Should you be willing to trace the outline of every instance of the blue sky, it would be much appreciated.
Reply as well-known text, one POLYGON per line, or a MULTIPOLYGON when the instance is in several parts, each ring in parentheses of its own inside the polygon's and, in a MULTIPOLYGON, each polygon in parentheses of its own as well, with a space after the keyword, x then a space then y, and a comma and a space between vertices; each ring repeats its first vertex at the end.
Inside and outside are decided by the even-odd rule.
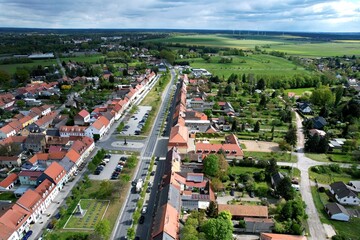
POLYGON ((0 27, 7 27, 65 28, 165 28, 188 29, 225 29, 291 31, 353 32, 360 32, 360 0, 245 0, 125 0, 4 0, 0 0, 0 27))

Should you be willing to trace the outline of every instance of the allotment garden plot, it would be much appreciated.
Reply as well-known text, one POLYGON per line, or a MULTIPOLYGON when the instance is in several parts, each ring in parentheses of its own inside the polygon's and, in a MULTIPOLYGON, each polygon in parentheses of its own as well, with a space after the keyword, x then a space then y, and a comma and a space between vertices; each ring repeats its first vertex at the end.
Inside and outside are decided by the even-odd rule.
POLYGON ((64 227, 64 229, 70 229, 93 230, 98 222, 102 220, 108 208, 110 201, 108 200, 85 199, 84 199, 80 199, 79 203, 81 207, 82 214, 79 214, 77 206, 69 218, 64 227))

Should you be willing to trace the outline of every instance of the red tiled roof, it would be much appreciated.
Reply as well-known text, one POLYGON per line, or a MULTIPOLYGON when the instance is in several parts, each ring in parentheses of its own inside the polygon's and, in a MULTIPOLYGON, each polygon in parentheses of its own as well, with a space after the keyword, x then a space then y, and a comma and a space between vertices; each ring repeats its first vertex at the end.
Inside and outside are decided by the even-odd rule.
POLYGON ((30 217, 31 213, 23 208, 16 204, 12 206, 12 208, 5 212, 0 218, 0 224, 2 224, 6 226, 14 231, 21 227, 27 220, 30 217))
POLYGON ((58 163, 56 162, 54 162, 43 172, 52 179, 56 184, 64 177, 66 173, 64 168, 58 163))
POLYGON ((25 171, 21 171, 18 175, 19 177, 22 176, 33 178, 37 178, 41 175, 42 175, 43 172, 42 171, 38 171, 24 170, 25 171))
POLYGON ((84 118, 90 115, 90 113, 84 109, 82 110, 77 114, 80 116, 83 118, 84 118))
POLYGON ((80 156, 80 154, 73 149, 71 149, 67 152, 66 157, 67 157, 73 162, 75 163, 79 160, 80 156))
POLYGON ((35 124, 39 126, 43 126, 46 123, 48 123, 55 119, 57 117, 57 113, 54 111, 53 111, 48 114, 44 116, 35 122, 35 124))
POLYGON ((218 204, 218 210, 219 212, 224 211, 228 211, 233 215, 231 216, 240 217, 260 217, 267 218, 268 216, 268 207, 266 206, 245 205, 234 205, 222 204, 218 204))
POLYGON ((188 142, 188 131, 187 127, 181 126, 174 126, 176 127, 172 127, 171 130, 170 134, 169 143, 175 144, 180 143, 184 144, 188 142))
POLYGON ((14 173, 11 174, 4 179, 4 180, 0 182, 0 187, 6 188, 18 179, 18 175, 14 173))
POLYGON ((18 199, 16 203, 22 207, 24 207, 29 211, 33 211, 38 207, 37 205, 41 199, 41 196, 35 191, 31 189, 29 189, 18 199))
POLYGON ((8 124, 4 126, 5 127, 0 128, 0 131, 6 134, 7 134, 15 130, 15 129, 8 124))
POLYGON ((307 238, 306 236, 302 236, 290 235, 284 234, 266 233, 261 233, 260 238, 262 240, 307 240, 307 238))
POLYGON ((164 232, 171 236, 174 239, 178 239, 179 228, 178 217, 179 219, 179 214, 176 209, 169 204, 163 204, 165 205, 161 206, 162 210, 161 212, 161 216, 157 216, 159 221, 156 227, 154 224, 153 234, 152 232, 153 237, 154 237, 164 232))
POLYGON ((52 188, 50 191, 50 187, 54 184, 47 179, 45 179, 35 190, 36 192, 42 196, 46 191, 49 191, 50 192, 56 188, 52 188))

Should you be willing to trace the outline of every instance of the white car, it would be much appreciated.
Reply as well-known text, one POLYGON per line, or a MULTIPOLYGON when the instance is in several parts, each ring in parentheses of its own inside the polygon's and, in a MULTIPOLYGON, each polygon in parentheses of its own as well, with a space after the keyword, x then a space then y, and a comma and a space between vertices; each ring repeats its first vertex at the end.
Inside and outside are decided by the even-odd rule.
POLYGON ((142 214, 145 214, 147 211, 147 206, 144 206, 142 210, 142 214))

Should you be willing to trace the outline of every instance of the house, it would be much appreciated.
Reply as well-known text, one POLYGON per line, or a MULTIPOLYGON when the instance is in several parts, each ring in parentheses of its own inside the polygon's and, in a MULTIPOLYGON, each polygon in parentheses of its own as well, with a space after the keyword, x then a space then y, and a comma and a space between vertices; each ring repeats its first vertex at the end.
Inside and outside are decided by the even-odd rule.
POLYGON ((9 137, 12 136, 16 135, 16 132, 14 128, 13 128, 8 124, 6 125, 1 128, 0 129, 0 139, 4 139, 9 137))
POLYGON ((58 191, 59 191, 63 188, 64 184, 67 182, 67 174, 65 170, 59 163, 55 162, 53 162, 43 173, 39 178, 38 181, 39 183, 47 179, 55 184, 56 184, 58 191))
POLYGON ((100 116, 97 120, 86 129, 85 133, 87 137, 94 138, 94 135, 99 135, 99 139, 101 139, 106 133, 109 130, 110 124, 109 120, 105 117, 104 116, 100 116))
POLYGON ((337 201, 341 204, 348 205, 359 205, 360 201, 356 194, 348 188, 348 187, 345 183, 341 182, 335 182, 331 184, 330 185, 330 191, 334 196, 337 201))
POLYGON ((171 128, 169 140, 168 145, 168 149, 171 149, 172 147, 176 147, 180 152, 185 153, 187 152, 188 146, 189 135, 187 127, 178 125, 176 126, 171 128))
POLYGON ((60 136, 62 137, 79 136, 85 136, 85 132, 88 127, 82 126, 61 126, 59 129, 60 136))
POLYGON ((0 156, 0 166, 2 167, 6 167, 10 168, 17 167, 21 166, 21 160, 20 156, 0 156))
POLYGON ((346 141, 346 139, 338 138, 330 140, 329 141, 329 148, 332 149, 342 149, 342 147, 346 141))
POLYGON ((271 176, 271 181, 272 185, 274 188, 275 189, 284 178, 284 176, 279 172, 276 173, 271 176))
POLYGON ((153 224, 152 229, 151 239, 157 240, 160 239, 176 240, 179 239, 179 233, 180 231, 178 219, 179 219, 179 212, 173 207, 169 204, 165 204, 160 207, 155 215, 153 224))
POLYGON ((5 178, 5 179, 0 182, 0 191, 4 191, 12 189, 18 180, 18 175, 14 173, 12 173, 5 178))
POLYGON ((24 146, 25 150, 30 150, 34 152, 39 152, 44 150, 46 145, 46 142, 45 135, 43 134, 34 133, 29 135, 28 136, 25 141, 24 146))
POLYGON ((320 137, 321 138, 326 136, 326 132, 322 130, 315 129, 311 129, 309 130, 309 134, 310 136, 314 136, 316 135, 320 137))
POLYGON ((305 102, 306 103, 298 103, 298 108, 301 113, 306 114, 312 114, 313 112, 313 111, 310 106, 310 104, 305 102))
POLYGON ((28 185, 37 186, 38 184, 38 178, 44 173, 41 171, 23 170, 18 174, 19 180, 22 186, 23 185, 28 185))
POLYGON ((222 204, 218 204, 218 210, 219 212, 224 211, 229 211, 232 215, 232 219, 237 220, 242 219, 246 217, 255 218, 268 218, 268 208, 267 206, 247 205, 236 205, 222 204))
POLYGON ((246 217, 243 219, 245 222, 245 232, 251 233, 270 232, 271 232, 275 224, 273 219, 269 218, 260 218, 246 217))
POLYGON ((29 219, 31 215, 31 213, 18 205, 19 204, 14 204, 11 208, 6 211, 0 218, 0 239, 21 239, 26 232, 30 230, 30 225, 31 221, 29 219))
POLYGON ((335 220, 342 221, 346 221, 346 222, 350 220, 350 215, 346 209, 341 205, 337 203, 327 203, 325 207, 325 211, 326 211, 330 218, 330 219, 335 220))
POLYGON ((305 236, 290 235, 284 234, 266 233, 261 233, 260 236, 260 240, 307 240, 307 237, 305 236))
POLYGON ((45 209, 47 208, 54 199, 56 196, 56 191, 53 191, 56 189, 56 185, 52 182, 47 179, 46 179, 36 187, 35 192, 37 192, 42 198, 42 208, 45 209))
POLYGON ((29 219, 30 223, 34 223, 38 221, 40 219, 42 211, 41 208, 42 199, 39 193, 31 189, 28 189, 15 203, 32 214, 30 215, 29 219))
POLYGON ((85 125, 89 123, 90 121, 90 113, 87 111, 83 109, 84 110, 82 110, 74 116, 74 124, 77 125, 85 125))
POLYGON ((327 121, 322 117, 321 116, 317 116, 317 117, 311 119, 314 128, 317 129, 321 130, 322 129, 327 125, 327 121))
POLYGON ((54 119, 58 116, 57 112, 53 111, 49 113, 36 121, 35 122, 36 125, 41 128, 46 128, 53 124, 54 119))
POLYGON ((10 93, 4 93, 0 94, 0 109, 6 109, 10 108, 14 105, 15 101, 15 100, 14 96, 10 93))
POLYGON ((359 193, 360 191, 360 181, 350 181, 348 184, 349 188, 353 191, 357 193, 359 193))

